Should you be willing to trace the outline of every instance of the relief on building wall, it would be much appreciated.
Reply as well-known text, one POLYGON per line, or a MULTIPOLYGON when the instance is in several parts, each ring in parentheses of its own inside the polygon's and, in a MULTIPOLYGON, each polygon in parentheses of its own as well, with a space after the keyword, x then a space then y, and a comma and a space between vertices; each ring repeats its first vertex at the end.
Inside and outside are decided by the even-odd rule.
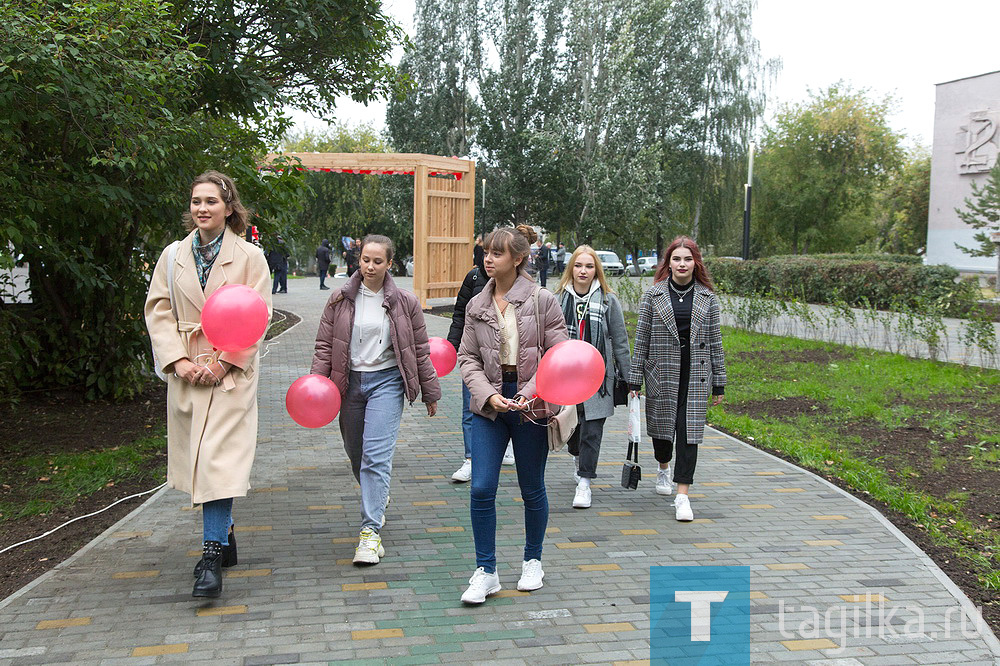
POLYGON ((979 111, 970 113, 966 124, 962 125, 956 135, 956 166, 960 174, 974 174, 988 171, 995 165, 1000 148, 1000 113, 985 111, 979 111))

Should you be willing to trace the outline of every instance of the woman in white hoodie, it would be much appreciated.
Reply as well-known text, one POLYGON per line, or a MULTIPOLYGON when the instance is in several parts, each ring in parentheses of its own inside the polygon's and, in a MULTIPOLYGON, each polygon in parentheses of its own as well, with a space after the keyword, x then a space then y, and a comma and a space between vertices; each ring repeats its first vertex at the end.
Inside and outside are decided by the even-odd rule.
POLYGON ((605 363, 605 380, 594 396, 577 406, 579 425, 568 443, 568 451, 576 457, 576 474, 577 486, 573 502, 574 508, 589 508, 591 504, 591 480, 595 478, 605 421, 614 413, 614 388, 616 380, 627 380, 630 370, 630 355, 627 331, 620 302, 608 286, 600 259, 590 246, 580 245, 572 254, 566 266, 556 293, 560 302, 570 337, 591 343, 600 351, 605 363))

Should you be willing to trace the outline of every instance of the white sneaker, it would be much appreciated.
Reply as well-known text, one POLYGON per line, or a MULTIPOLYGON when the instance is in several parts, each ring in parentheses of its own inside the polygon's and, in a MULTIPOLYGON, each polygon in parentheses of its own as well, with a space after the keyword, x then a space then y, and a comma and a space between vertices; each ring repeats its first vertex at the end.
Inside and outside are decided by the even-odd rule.
POLYGON ((494 573, 490 574, 486 573, 483 567, 479 567, 469 580, 470 585, 466 591, 461 595, 461 602, 469 604, 480 604, 484 602, 487 596, 494 594, 501 590, 498 573, 494 573))
POLYGON ((503 465, 515 465, 515 460, 514 455, 511 444, 508 444, 503 457, 502 462, 503 465))
POLYGON ((658 469, 655 487, 656 494, 668 496, 673 493, 673 484, 670 478, 670 469, 668 465, 668 469, 658 469))
POLYGON ((686 522, 692 521, 694 518, 688 495, 678 493, 675 498, 674 503, 676 518, 677 521, 686 522))
POLYGON ((531 591, 539 589, 543 586, 542 580, 544 576, 544 572, 542 570, 541 563, 537 558, 522 562, 522 573, 517 585, 518 591, 531 591))
POLYGON ((369 527, 361 530, 359 537, 359 543, 356 549, 353 564, 378 564, 380 560, 385 554, 380 535, 369 527))
POLYGON ((472 466, 471 459, 465 459, 461 467, 453 473, 451 477, 453 481, 460 482, 467 482, 471 480, 472 470, 472 466))
POLYGON ((575 494, 572 506, 575 508, 588 508, 591 506, 592 494, 591 488, 587 485, 578 485, 575 494))

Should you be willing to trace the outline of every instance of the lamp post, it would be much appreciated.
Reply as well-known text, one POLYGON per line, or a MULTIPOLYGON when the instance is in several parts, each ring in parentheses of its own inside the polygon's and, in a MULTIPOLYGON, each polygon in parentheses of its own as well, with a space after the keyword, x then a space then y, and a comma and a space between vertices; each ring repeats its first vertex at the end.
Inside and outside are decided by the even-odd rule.
POLYGON ((749 260, 750 256, 750 225, 752 190, 752 180, 755 145, 751 142, 749 146, 749 155, 748 174, 747 181, 745 185, 745 204, 743 224, 743 239, 742 256, 743 260, 749 260))

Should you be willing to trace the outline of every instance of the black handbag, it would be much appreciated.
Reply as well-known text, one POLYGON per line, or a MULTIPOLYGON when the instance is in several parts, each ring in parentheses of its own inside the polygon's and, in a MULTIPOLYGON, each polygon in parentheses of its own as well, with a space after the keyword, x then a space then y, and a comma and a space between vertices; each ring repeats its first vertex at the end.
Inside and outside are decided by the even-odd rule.
POLYGON ((628 446, 627 457, 622 469, 621 484, 624 489, 636 490, 641 476, 641 468, 638 462, 638 443, 630 441, 628 446))
POLYGON ((614 406, 623 406, 627 404, 630 388, 626 380, 616 379, 614 384, 613 393, 613 402, 614 406))

